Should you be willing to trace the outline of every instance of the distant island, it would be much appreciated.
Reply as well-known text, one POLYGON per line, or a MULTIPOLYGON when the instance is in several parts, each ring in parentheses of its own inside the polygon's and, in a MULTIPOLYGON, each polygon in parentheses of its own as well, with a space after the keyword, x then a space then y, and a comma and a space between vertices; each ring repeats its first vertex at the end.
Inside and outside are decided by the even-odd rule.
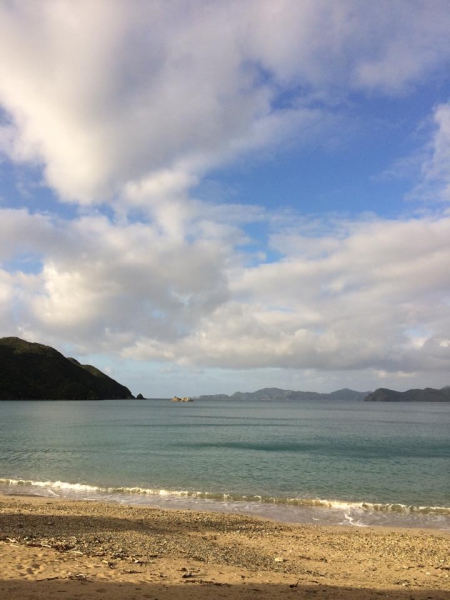
POLYGON ((319 400, 331 400, 346 401, 363 400, 371 392, 360 392, 346 388, 329 393, 323 393, 304 391, 298 391, 286 390, 278 388, 265 388, 252 392, 237 392, 231 395, 222 394, 212 395, 203 395, 198 398, 205 400, 225 400, 229 399, 246 401, 257 400, 263 401, 296 400, 310 401, 319 400))
POLYGON ((418 389, 411 389, 404 392, 400 392, 384 388, 379 388, 366 396, 365 401, 380 402, 450 402, 450 386, 439 389, 430 388, 418 389))
POLYGON ((83 365, 73 358, 66 358, 54 348, 37 343, 31 343, 16 337, 5 337, 0 339, 0 400, 93 400, 116 399, 129 399, 133 398, 130 390, 91 365, 83 365))
POLYGON ((252 392, 237 392, 231 395, 222 394, 198 396, 202 400, 230 400, 253 401, 279 401, 283 400, 296 401, 317 401, 321 400, 344 401, 366 401, 389 402, 450 402, 450 385, 440 389, 429 388, 408 390, 404 392, 400 392, 384 388, 380 388, 372 392, 360 392, 346 388, 329 393, 321 393, 315 392, 286 390, 278 388, 265 388, 252 392))

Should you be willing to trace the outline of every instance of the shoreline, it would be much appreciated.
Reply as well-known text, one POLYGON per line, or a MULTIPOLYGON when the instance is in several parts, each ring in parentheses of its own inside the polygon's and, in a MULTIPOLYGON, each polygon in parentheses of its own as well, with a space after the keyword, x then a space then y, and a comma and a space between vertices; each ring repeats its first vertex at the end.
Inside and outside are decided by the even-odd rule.
POLYGON ((8 504, 8 499, 38 504, 61 504, 70 509, 70 505, 79 504, 88 506, 97 505, 106 507, 150 511, 154 511, 174 513, 182 513, 208 515, 226 518, 228 516, 247 519, 254 522, 262 521, 289 528, 308 528, 332 531, 336 530, 345 532, 358 530, 367 531, 394 532, 411 534, 413 536, 419 533, 428 533, 449 538, 449 555, 450 553, 450 530, 422 526, 412 527, 389 525, 366 525, 362 526, 347 524, 305 523, 301 522, 281 521, 275 517, 246 512, 214 510, 209 508, 184 508, 168 505, 134 504, 115 500, 62 497, 55 497, 24 492, 8 493, 0 492, 0 516, 2 503, 8 504))
POLYGON ((0 592, 7 598, 51 598, 65 591, 67 599, 80 595, 84 598, 209 598, 281 598, 290 593, 302 598, 319 592, 322 598, 348 598, 358 600, 376 595, 388 595, 392 598, 450 598, 449 533, 437 530, 285 524, 266 519, 227 513, 152 508, 93 501, 62 500, 44 497, 2 495, 0 500, 0 592))
POLYGON ((61 481, 35 481, 24 479, 0 478, 0 495, 40 497, 72 501, 87 501, 114 503, 121 505, 138 506, 152 508, 214 512, 228 514, 240 514, 258 518, 267 518, 274 521, 288 524, 360 527, 373 527, 438 530, 450 533, 450 506, 434 506, 410 505, 399 503, 389 503, 316 498, 277 498, 257 496, 234 497, 230 494, 214 494, 206 492, 191 492, 186 490, 154 489, 138 487, 108 487, 82 483, 72 483, 61 481))

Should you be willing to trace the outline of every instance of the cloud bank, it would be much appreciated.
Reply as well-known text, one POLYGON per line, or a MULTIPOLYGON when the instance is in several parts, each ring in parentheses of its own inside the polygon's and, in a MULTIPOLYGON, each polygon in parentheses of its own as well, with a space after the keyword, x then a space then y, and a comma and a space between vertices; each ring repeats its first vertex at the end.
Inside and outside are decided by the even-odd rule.
POLYGON ((427 218, 393 221, 379 219, 341 224, 346 234, 330 240, 329 232, 314 236, 302 235, 300 226, 279 231, 270 243, 284 253, 277 262, 246 265, 246 258, 233 247, 233 227, 224 223, 222 236, 201 235, 194 221, 190 226, 198 232, 193 241, 175 241, 151 225, 139 223, 114 224, 102 216, 84 217, 67 222, 20 211, 4 210, 1 215, 2 262, 6 264, 25 255, 40 258, 36 272, 25 273, 20 261, 1 274, 4 315, 15 313, 21 332, 44 338, 69 339, 85 351, 107 352, 113 350, 125 356, 145 360, 173 361, 181 364, 234 368, 278 367, 335 370, 373 369, 385 372, 446 371, 450 354, 450 307, 448 293, 450 282, 450 218, 427 218))

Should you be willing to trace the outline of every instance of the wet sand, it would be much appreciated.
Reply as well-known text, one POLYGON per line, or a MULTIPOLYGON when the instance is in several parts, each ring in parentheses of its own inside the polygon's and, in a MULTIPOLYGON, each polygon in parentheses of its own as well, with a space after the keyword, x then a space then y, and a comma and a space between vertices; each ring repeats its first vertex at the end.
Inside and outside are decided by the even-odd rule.
POLYGON ((450 535, 444 531, 287 525, 266 520, 231 514, 165 510, 117 505, 110 503, 62 501, 45 498, 0 496, 0 598, 45 600, 53 598, 114 599, 230 599, 326 598, 358 600, 387 597, 407 600, 450 599, 450 535))

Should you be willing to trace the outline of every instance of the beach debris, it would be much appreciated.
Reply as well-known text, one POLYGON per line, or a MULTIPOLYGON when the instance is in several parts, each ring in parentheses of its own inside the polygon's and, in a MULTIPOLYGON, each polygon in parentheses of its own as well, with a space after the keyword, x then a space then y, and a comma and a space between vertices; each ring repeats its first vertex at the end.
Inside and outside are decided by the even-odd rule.
POLYGON ((80 573, 74 574, 70 573, 68 576, 68 579, 75 580, 85 581, 89 581, 87 575, 80 573))
POLYGON ((122 572, 125 574, 135 574, 142 573, 142 571, 131 569, 124 569, 122 572))
MULTIPOLYGON (((143 566, 147 564, 147 562, 143 560, 139 559, 134 559, 131 561, 135 564, 141 565, 143 566)), ((152 558, 159 556, 156 554, 154 554, 149 556, 152 558)))
POLYGON ((286 562, 287 559, 286 559, 282 557, 275 557, 274 559, 274 563, 275 562, 279 563, 286 562))
POLYGON ((192 579, 192 580, 188 579, 183 583, 189 583, 205 585, 223 586, 227 587, 231 587, 231 584, 228 583, 224 583, 211 580, 196 579, 192 579))

